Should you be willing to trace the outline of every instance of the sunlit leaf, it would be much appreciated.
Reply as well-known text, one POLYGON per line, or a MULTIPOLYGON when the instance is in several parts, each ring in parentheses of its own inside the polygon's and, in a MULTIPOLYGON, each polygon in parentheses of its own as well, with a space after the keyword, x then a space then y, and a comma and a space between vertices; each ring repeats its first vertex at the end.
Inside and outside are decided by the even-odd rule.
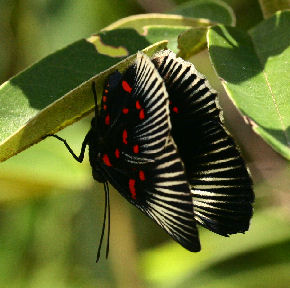
POLYGON ((157 43, 162 40, 170 40, 169 47, 177 51, 177 36, 182 32, 191 27, 202 27, 210 25, 210 21, 204 20, 185 18, 181 16, 160 14, 147 14, 128 17, 114 23, 99 33, 87 39, 81 40, 61 50, 56 52, 37 63, 5 83, 0 88, 0 97, 1 101, 0 112, 0 161, 7 159, 39 141, 49 133, 54 133, 84 116, 92 111, 94 104, 91 89, 91 82, 95 81, 99 95, 103 83, 108 74, 117 69, 122 72, 132 63, 134 56, 126 58, 140 50, 150 55, 157 51, 166 47, 165 42, 157 43), (118 66, 112 66, 119 62, 118 66))
MULTIPOLYGON (((168 42, 168 48, 177 53, 180 49, 188 54, 193 54, 191 53, 196 50, 188 45, 183 45, 177 48, 178 44, 178 36, 182 33, 189 29, 194 28, 198 29, 199 27, 203 32, 205 28, 216 23, 211 19, 197 19, 199 18, 206 18, 204 14, 186 15, 185 11, 178 11, 181 16, 175 15, 153 13, 130 16, 122 19, 105 28, 103 31, 124 28, 132 28, 134 29, 143 36, 151 43, 166 39, 168 42), (196 19, 190 18, 188 17, 195 17, 196 19), (190 48, 189 52, 185 51, 190 48)), ((192 44, 193 42, 196 48, 198 45, 203 48, 205 47, 203 41, 201 45, 195 41, 201 41, 205 40, 197 37, 193 38, 187 33, 183 42, 188 42, 190 37, 192 44)), ((226 11, 225 14, 229 13, 226 7, 221 9, 226 11)))
POLYGON ((232 27, 228 27, 220 25, 210 28, 208 35, 208 41, 210 56, 216 71, 222 82, 229 96, 256 133, 262 137, 272 148, 288 159, 290 159, 290 92, 289 81, 290 67, 289 63, 290 55, 290 38, 289 34, 290 20, 290 11, 279 12, 269 19, 262 22, 247 33, 232 27))
MULTIPOLYGON (((109 43, 117 49, 124 45, 128 52, 126 56, 133 54, 151 44, 133 30, 126 29, 115 47, 113 40, 106 42, 108 38, 116 36, 109 32, 84 40, 79 41, 47 57, 2 85, 0 89, 1 104, 0 109, 0 160, 4 160, 21 151, 39 141, 47 134, 53 133, 70 124, 92 111, 94 104, 91 88, 91 83, 95 80, 99 93, 107 75, 116 69, 123 71, 134 59, 134 55, 122 61, 125 57, 116 56, 114 49, 109 50, 107 55, 99 53, 96 48, 95 42, 109 43), (135 46, 131 35, 135 36, 135 46)), ((154 44, 143 51, 149 55, 165 47, 166 42, 154 44)))
POLYGON ((152 13, 144 14, 130 16, 119 20, 108 26, 101 31, 104 31, 123 28, 133 28, 142 35, 146 32, 146 27, 154 25, 155 26, 165 26, 163 25, 175 27, 181 26, 194 27, 206 26, 215 23, 207 19, 194 19, 189 17, 185 17, 177 15, 164 14, 152 13))

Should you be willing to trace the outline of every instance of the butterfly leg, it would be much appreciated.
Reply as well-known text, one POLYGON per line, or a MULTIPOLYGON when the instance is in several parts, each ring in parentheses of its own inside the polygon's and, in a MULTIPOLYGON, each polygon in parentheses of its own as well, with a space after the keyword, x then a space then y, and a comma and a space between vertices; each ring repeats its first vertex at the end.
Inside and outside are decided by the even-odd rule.
POLYGON ((59 136, 58 135, 50 134, 47 136, 51 136, 59 140, 64 143, 64 144, 68 150, 70 154, 74 157, 74 159, 81 163, 83 161, 84 157, 85 150, 88 143, 89 135, 91 133, 88 133, 85 138, 82 144, 80 155, 78 156, 75 154, 69 145, 66 140, 59 136))

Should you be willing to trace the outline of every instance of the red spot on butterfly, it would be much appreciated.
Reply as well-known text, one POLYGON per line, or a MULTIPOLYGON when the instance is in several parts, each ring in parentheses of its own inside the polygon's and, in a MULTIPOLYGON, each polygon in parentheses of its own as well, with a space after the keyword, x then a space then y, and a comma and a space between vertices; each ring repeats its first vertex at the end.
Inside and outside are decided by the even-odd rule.
POLYGON ((173 112, 178 113, 179 111, 178 107, 175 106, 172 108, 173 112))
POLYGON ((172 103, 171 99, 169 102, 170 106, 172 103))
POLYGON ((135 200, 136 200, 136 193, 135 182, 137 182, 133 179, 129 179, 129 189, 131 194, 131 198, 135 200))
POLYGON ((105 124, 108 125, 110 124, 110 117, 108 114, 105 118, 105 124))
POLYGON ((122 87, 126 92, 131 93, 132 89, 128 83, 129 82, 123 81, 122 82, 122 87))
POLYGON ((145 180, 145 176, 144 171, 140 170, 139 173, 139 178, 142 182, 143 181, 145 180))
POLYGON ((107 108, 107 105, 105 104, 104 103, 103 108, 106 112, 107 108))
POLYGON ((127 139, 127 131, 126 128, 123 132, 122 136, 123 140, 124 145, 125 144, 128 144, 127 139))
POLYGON ((129 111, 129 109, 127 108, 123 108, 122 110, 123 114, 127 114, 129 111))
POLYGON ((139 146, 138 145, 134 145, 133 147, 133 151, 135 154, 139 153, 139 146))
POLYGON ((118 148, 115 150, 115 154, 116 158, 119 158, 120 156, 120 152, 118 148))
POLYGON ((103 91, 106 93, 108 93, 108 90, 106 89, 103 91))
POLYGON ((140 110, 142 108, 139 101, 137 99, 136 104, 136 109, 140 110))
POLYGON ((144 109, 141 109, 139 113, 139 117, 141 120, 145 118, 144 109))
POLYGON ((107 96, 103 96, 102 99, 103 102, 106 102, 107 100, 107 96))
POLYGON ((107 154, 104 154, 102 159, 105 165, 108 166, 112 166, 112 165, 107 154))

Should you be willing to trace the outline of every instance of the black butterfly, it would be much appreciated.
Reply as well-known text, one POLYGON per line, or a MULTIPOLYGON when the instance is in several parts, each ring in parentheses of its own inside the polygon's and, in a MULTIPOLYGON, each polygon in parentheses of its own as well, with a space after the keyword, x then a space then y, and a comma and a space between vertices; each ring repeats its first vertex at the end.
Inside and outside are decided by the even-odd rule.
MULTIPOLYGON (((210 86, 204 76, 197 72, 192 64, 176 57, 170 50, 164 50, 154 55, 151 59, 139 52, 136 60, 123 75, 117 71, 109 76, 103 92, 100 111, 98 110, 96 93, 94 84, 93 89, 96 105, 95 116, 92 120, 91 127, 83 142, 80 156, 75 155, 65 140, 56 135, 52 135, 63 142, 77 161, 82 162, 86 146, 89 145, 89 157, 94 179, 105 184, 106 198, 105 220, 109 202, 108 181, 130 202, 154 220, 176 241, 190 251, 200 251, 200 245, 196 222, 214 232, 226 236, 230 234, 247 231, 252 213, 252 203, 254 199, 251 179, 238 149, 222 123, 220 110, 217 104, 216 93, 210 86)), ((104 219, 101 242, 103 238, 105 223, 104 219)), ((101 252, 99 246, 98 259, 101 252)))

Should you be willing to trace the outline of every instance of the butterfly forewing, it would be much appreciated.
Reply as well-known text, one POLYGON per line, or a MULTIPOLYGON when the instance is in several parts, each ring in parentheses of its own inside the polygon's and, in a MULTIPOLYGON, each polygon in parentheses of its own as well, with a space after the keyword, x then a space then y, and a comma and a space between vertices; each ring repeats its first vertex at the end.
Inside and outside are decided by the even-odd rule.
MULTIPOLYGON (((168 95, 163 80, 148 57, 139 53, 136 61, 120 78, 118 73, 112 76, 118 84, 104 92, 106 101, 102 101, 101 115, 98 120, 104 127, 104 147, 100 155, 101 162, 109 180, 118 191, 130 202, 156 221, 172 238, 191 251, 200 251, 200 246, 194 216, 191 193, 189 185, 185 175, 184 167, 171 134, 171 126, 168 95)), ((111 78, 108 82, 110 87, 111 78)))
POLYGON ((226 235, 248 230, 249 222, 252 215, 252 204, 254 197, 251 180, 243 160, 237 147, 222 123, 220 110, 217 105, 216 94, 203 75, 196 71, 193 65, 178 58, 169 49, 156 54, 152 60, 165 82, 170 101, 170 114, 172 125, 172 134, 184 164, 188 180, 191 186, 191 191, 193 199, 195 218, 201 225, 219 234, 226 235))

